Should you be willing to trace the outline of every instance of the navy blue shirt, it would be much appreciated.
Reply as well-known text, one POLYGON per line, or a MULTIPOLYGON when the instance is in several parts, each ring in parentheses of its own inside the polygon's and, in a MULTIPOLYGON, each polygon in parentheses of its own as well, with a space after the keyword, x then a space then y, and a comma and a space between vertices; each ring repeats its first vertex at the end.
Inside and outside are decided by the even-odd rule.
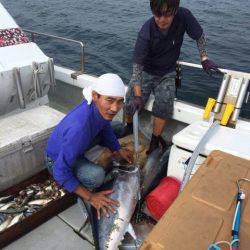
POLYGON ((73 192, 74 190, 79 184, 78 180, 74 176, 72 167, 78 158, 83 156, 85 151, 89 148, 95 137, 98 135, 101 141, 101 145, 106 146, 113 152, 119 150, 121 147, 111 127, 110 123, 101 116, 93 101, 89 106, 85 100, 76 107, 60 122, 51 135, 47 143, 46 152, 49 157, 55 161, 55 164, 53 168, 53 175, 55 179, 60 185, 65 187, 69 192, 73 192))
POLYGON ((162 32, 155 22, 154 17, 150 18, 142 27, 138 35, 137 41, 135 47, 133 62, 141 65, 144 67, 144 71, 152 75, 162 76, 175 70, 175 66, 180 54, 181 47, 182 45, 185 32, 189 35, 192 39, 197 40, 202 36, 203 31, 200 25, 196 19, 188 9, 180 7, 178 11, 173 20, 173 21, 166 34, 162 32))

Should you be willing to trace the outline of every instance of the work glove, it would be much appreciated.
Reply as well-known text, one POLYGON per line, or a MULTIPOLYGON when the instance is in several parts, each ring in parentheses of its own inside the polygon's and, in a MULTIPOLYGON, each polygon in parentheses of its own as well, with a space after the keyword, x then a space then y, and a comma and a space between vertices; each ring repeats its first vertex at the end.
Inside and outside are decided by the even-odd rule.
POLYGON ((201 62, 201 63, 204 70, 207 74, 211 76, 214 73, 221 73, 219 74, 223 73, 217 68, 220 67, 211 60, 207 59, 201 62))
POLYGON ((136 111, 141 109, 143 106, 143 100, 141 96, 134 96, 134 97, 131 101, 129 107, 130 105, 129 109, 130 107, 130 114, 133 115, 134 115, 136 111))

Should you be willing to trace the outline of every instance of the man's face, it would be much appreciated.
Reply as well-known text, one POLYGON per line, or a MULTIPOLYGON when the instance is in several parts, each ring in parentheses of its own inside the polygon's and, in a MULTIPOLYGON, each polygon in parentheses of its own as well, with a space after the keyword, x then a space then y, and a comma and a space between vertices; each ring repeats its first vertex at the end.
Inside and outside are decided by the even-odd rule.
POLYGON ((168 29, 171 25, 173 21, 174 17, 173 15, 171 16, 155 16, 154 14, 154 18, 157 25, 161 30, 165 31, 169 30, 168 29))
POLYGON ((176 13, 173 13, 173 11, 169 11, 167 8, 163 8, 162 11, 161 11, 154 13, 153 11, 154 18, 156 23, 158 27, 164 31, 168 30, 168 29, 171 25, 173 21, 174 17, 176 13))
POLYGON ((120 97, 115 97, 100 95, 93 91, 92 96, 96 106, 100 113, 103 117, 105 120, 109 120, 109 121, 113 120, 114 116, 120 111, 123 106, 124 102, 124 98, 120 97))

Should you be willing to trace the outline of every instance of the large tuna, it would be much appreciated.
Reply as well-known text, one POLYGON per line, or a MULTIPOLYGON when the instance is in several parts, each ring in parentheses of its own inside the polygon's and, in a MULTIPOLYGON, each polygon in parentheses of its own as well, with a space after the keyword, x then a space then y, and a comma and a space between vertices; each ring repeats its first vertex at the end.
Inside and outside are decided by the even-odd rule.
POLYGON ((168 148, 163 154, 159 148, 157 148, 149 155, 146 163, 142 169, 141 174, 142 183, 141 184, 141 193, 142 201, 148 193, 157 186, 159 182, 162 177, 166 176, 167 172, 167 168, 169 157, 170 151, 168 148))
POLYGON ((93 233, 95 241, 96 249, 101 250, 110 250, 117 249, 123 239, 125 234, 128 229, 131 218, 135 210, 138 200, 138 196, 140 185, 140 178, 139 171, 137 167, 132 167, 126 170, 119 169, 116 177, 113 182, 113 193, 107 196, 113 199, 119 201, 120 205, 117 209, 115 214, 111 213, 109 218, 105 217, 102 213, 101 220, 98 221, 97 217, 95 209, 92 213, 93 225, 93 233))

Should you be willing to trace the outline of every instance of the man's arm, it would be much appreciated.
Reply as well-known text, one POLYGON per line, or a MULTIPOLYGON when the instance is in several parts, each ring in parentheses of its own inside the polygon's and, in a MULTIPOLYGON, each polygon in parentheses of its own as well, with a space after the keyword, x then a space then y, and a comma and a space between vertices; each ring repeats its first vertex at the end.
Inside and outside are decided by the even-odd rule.
POLYGON ((117 153, 123 158, 130 163, 134 162, 133 161, 133 157, 132 152, 128 151, 130 150, 122 149, 120 144, 114 133, 112 128, 110 124, 107 124, 101 132, 100 134, 101 140, 101 145, 107 146, 113 153, 117 153))
POLYGON ((76 178, 73 173, 73 169, 72 168, 75 163, 78 156, 87 149, 90 139, 88 134, 81 131, 81 128, 72 127, 65 132, 60 152, 55 163, 53 170, 53 175, 58 184, 64 187, 68 192, 73 192, 79 184, 79 182, 76 178))
POLYGON ((199 51, 201 62, 207 60, 208 58, 207 52, 206 49, 206 39, 204 34, 203 32, 201 36, 197 41, 196 39, 198 49, 199 51))
MULTIPOLYGON (((119 204, 118 202, 107 197, 105 195, 112 193, 112 190, 108 190, 96 193, 90 191, 79 183, 79 182, 74 175, 72 168, 78 156, 84 152, 87 148, 90 142, 90 138, 88 133, 82 131, 82 129, 73 128, 72 130, 68 130, 64 137, 64 140, 62 146, 61 151, 56 161, 55 166, 53 170, 53 175, 55 179, 61 186, 65 187, 68 192, 73 192, 79 196, 83 199, 89 202, 94 207, 97 209, 98 219, 100 219, 101 211, 108 217, 109 215, 108 210, 115 213, 115 209, 110 205, 112 204, 118 206, 119 204)), ((89 129, 86 124, 86 132, 89 129)))
POLYGON ((213 72, 221 73, 219 69, 217 68, 220 67, 211 60, 208 57, 206 49, 206 39, 204 33, 203 33, 200 38, 195 42, 197 42, 197 46, 199 51, 201 63, 204 70, 207 74, 212 75, 213 72))
POLYGON ((141 65, 136 63, 133 64, 133 69, 132 76, 130 82, 130 83, 133 87, 135 97, 136 96, 141 96, 141 87, 143 80, 143 75, 142 77, 143 72, 143 68, 145 68, 141 65))
POLYGON ((111 126, 108 122, 100 132, 99 134, 101 142, 99 143, 102 145, 107 147, 112 151, 110 152, 115 152, 120 150, 121 148, 121 146, 118 140, 115 135, 111 126))

